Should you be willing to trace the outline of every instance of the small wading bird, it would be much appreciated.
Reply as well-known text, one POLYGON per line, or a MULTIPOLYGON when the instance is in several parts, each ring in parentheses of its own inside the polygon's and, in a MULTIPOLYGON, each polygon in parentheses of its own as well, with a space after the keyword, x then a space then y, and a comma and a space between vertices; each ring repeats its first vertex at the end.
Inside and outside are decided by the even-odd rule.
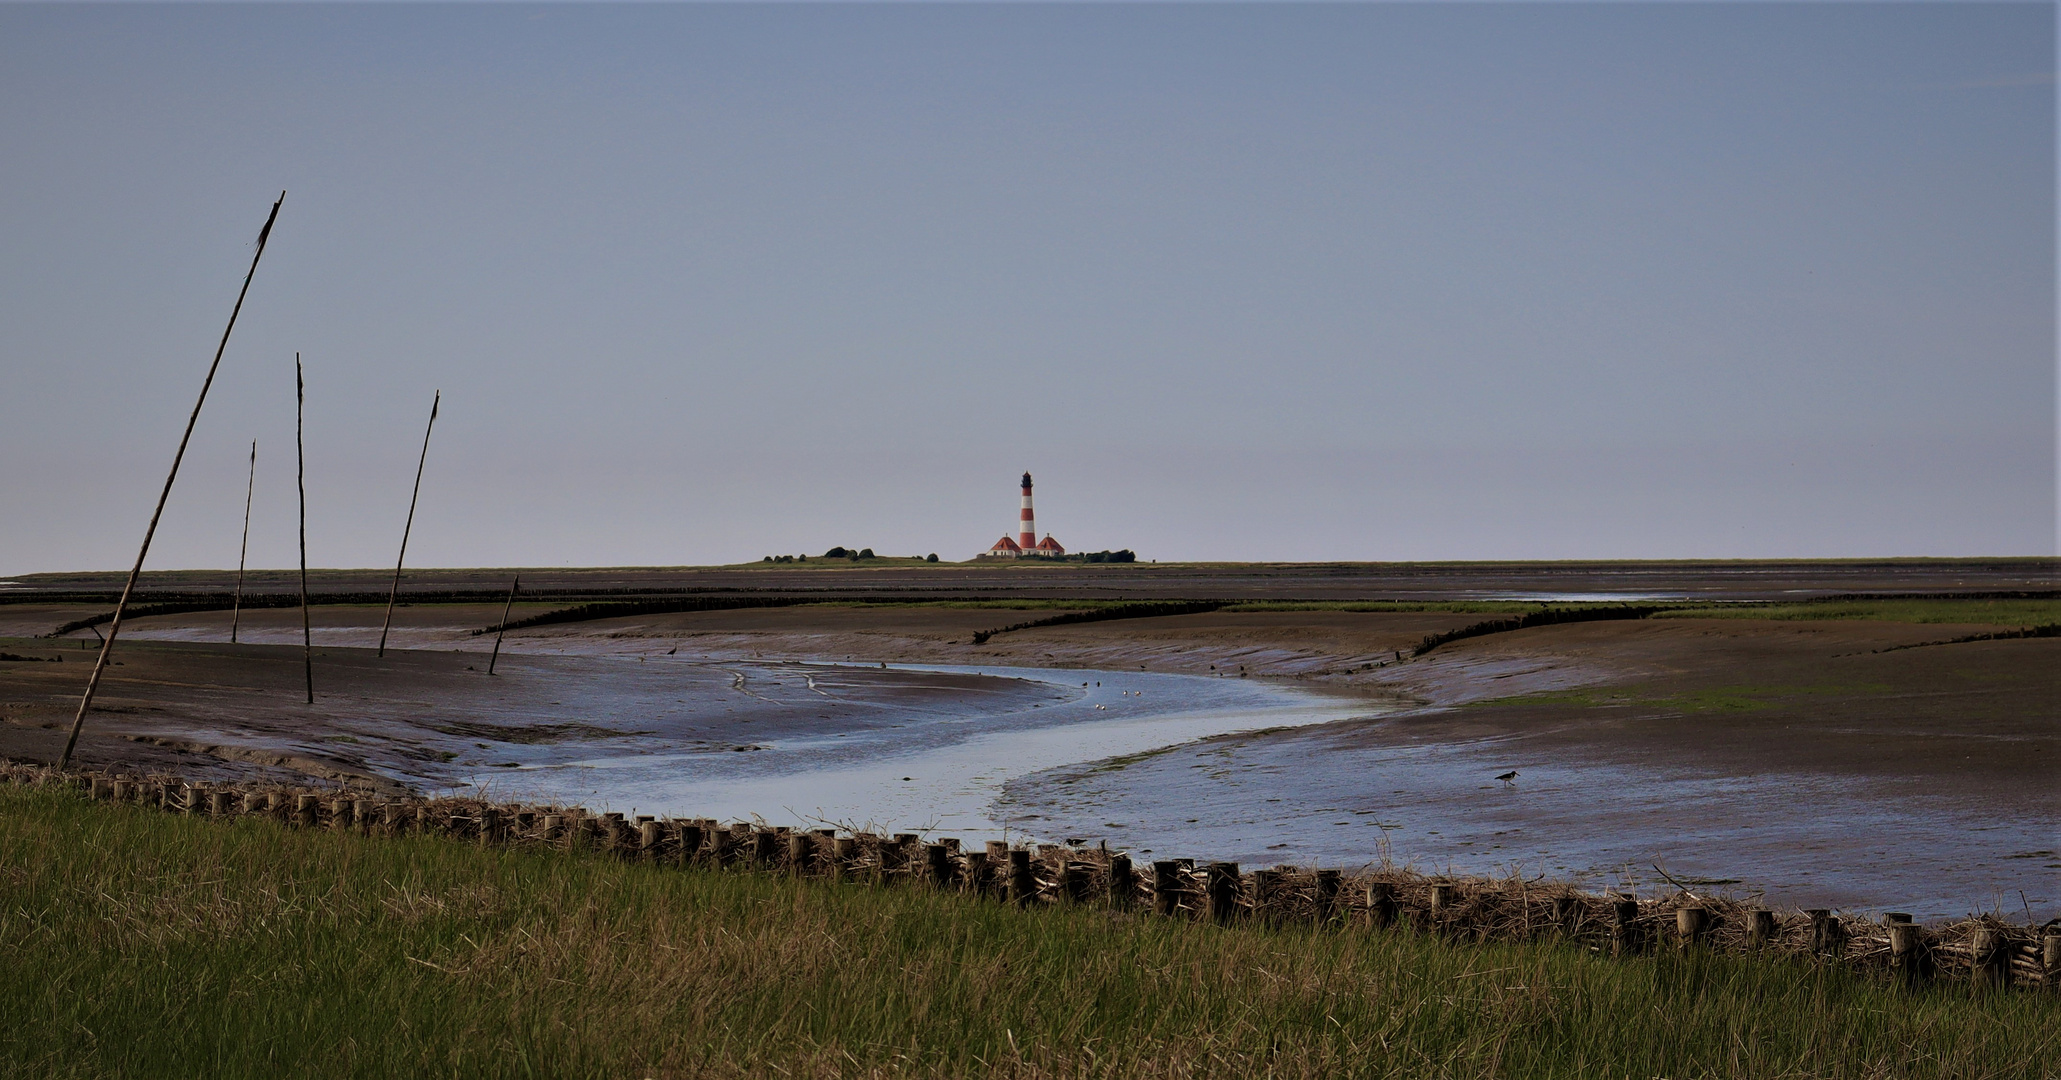
POLYGON ((1503 782, 1508 786, 1520 774, 1515 770, 1511 770, 1495 777, 1495 779, 1503 782))

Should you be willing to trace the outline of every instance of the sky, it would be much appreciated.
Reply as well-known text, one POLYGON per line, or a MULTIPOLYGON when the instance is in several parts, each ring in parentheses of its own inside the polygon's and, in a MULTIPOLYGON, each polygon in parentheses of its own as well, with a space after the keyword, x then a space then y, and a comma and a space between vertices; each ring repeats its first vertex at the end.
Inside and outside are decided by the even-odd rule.
POLYGON ((308 557, 313 566, 392 565, 433 393, 443 392, 408 553, 411 566, 706 565, 843 546, 966 559, 1014 527, 1019 473, 1036 474, 1040 527, 1074 550, 1130 548, 1149 560, 1365 560, 2053 555, 2056 551, 2056 8, 2046 4, 857 4, 824 5, 0 5, 0 576, 129 566, 273 198, 288 195, 157 532, 151 568, 235 566, 251 441, 257 441, 250 565, 296 563, 293 354, 305 361, 308 557))

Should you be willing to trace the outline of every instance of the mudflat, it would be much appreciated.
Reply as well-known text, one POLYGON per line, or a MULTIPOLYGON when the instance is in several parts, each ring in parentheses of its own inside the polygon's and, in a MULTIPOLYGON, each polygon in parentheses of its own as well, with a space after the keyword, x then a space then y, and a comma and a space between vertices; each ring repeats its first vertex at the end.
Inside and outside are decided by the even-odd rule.
MULTIPOLYGON (((1952 879, 1910 902, 1929 911, 2013 899, 2033 911, 2060 906, 2061 638, 1958 640, 2053 620, 2053 559, 1977 563, 1603 564, 1413 568, 1024 567, 588 572, 622 590, 695 579, 725 589, 830 590, 823 603, 599 618, 509 631, 499 663, 516 678, 483 674, 499 603, 418 603, 400 608, 386 658, 372 656, 383 608, 366 604, 315 607, 317 706, 303 703, 298 610, 245 610, 238 645, 227 645, 228 611, 138 617, 127 628, 81 747, 82 762, 197 774, 259 770, 389 786, 435 786, 489 768, 626 746, 682 756, 762 754, 802 739, 888 731, 1059 705, 1063 681, 994 679, 988 667, 1172 674, 1293 686, 1368 705, 1359 718, 1277 731, 1233 733, 1119 761, 1084 762, 1010 780, 993 813, 1032 834, 1241 861, 1354 863, 1378 856, 1479 872, 1517 866, 1577 878, 1615 866, 1838 904, 1899 904, 1923 880, 1952 879), (1511 597, 1807 600, 1856 593, 1963 598, 1660 612, 1651 617, 1543 625, 1453 640, 1417 656, 1424 639, 1534 607, 1479 608, 1511 597), (1244 608, 1001 630, 1109 601, 1240 597, 1244 608), (886 578, 948 591, 945 599, 883 597, 886 578)), ((0 755, 54 758, 94 655, 92 632, 32 638, 106 606, 53 595, 0 605, 0 652, 64 660, 0 662, 0 755)), ((534 598, 514 618, 564 607, 571 599, 534 598)))

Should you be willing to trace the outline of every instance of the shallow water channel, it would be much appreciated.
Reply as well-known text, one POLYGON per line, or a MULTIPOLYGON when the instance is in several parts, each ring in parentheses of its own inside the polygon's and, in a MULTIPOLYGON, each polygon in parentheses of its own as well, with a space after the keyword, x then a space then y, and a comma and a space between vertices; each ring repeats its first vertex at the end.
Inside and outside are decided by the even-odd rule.
POLYGON ((749 742, 712 750, 706 743, 675 751, 647 737, 526 747, 513 766, 474 771, 469 780, 504 796, 650 814, 762 819, 783 826, 823 824, 944 833, 972 840, 1024 835, 990 814, 1005 785, 1043 770, 1152 751, 1232 732, 1328 723, 1377 713, 1369 705, 1249 681, 1147 673, 896 665, 892 670, 856 665, 735 663, 716 666, 728 676, 727 691, 808 712, 805 722, 762 723, 749 742), (895 695, 907 699, 930 684, 925 676, 956 676, 931 702, 908 704, 880 716, 885 677, 896 677, 895 695))

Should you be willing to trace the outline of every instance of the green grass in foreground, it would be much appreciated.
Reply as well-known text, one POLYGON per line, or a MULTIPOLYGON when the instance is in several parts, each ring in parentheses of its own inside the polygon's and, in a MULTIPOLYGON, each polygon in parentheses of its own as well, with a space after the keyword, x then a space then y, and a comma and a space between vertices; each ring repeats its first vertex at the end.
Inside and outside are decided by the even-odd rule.
POLYGON ((2040 1076, 2055 1060, 2061 1008, 2050 995, 1945 989, 1906 995, 1845 971, 1710 955, 1618 962, 1555 946, 1450 946, 1409 933, 1205 928, 1084 908, 1026 913, 967 898, 716 872, 668 871, 564 854, 481 850, 427 837, 395 841, 283 830, 266 820, 219 825, 37 789, 0 788, 0 1074, 11 1076, 1109 1076, 1708 1077, 2040 1076))

